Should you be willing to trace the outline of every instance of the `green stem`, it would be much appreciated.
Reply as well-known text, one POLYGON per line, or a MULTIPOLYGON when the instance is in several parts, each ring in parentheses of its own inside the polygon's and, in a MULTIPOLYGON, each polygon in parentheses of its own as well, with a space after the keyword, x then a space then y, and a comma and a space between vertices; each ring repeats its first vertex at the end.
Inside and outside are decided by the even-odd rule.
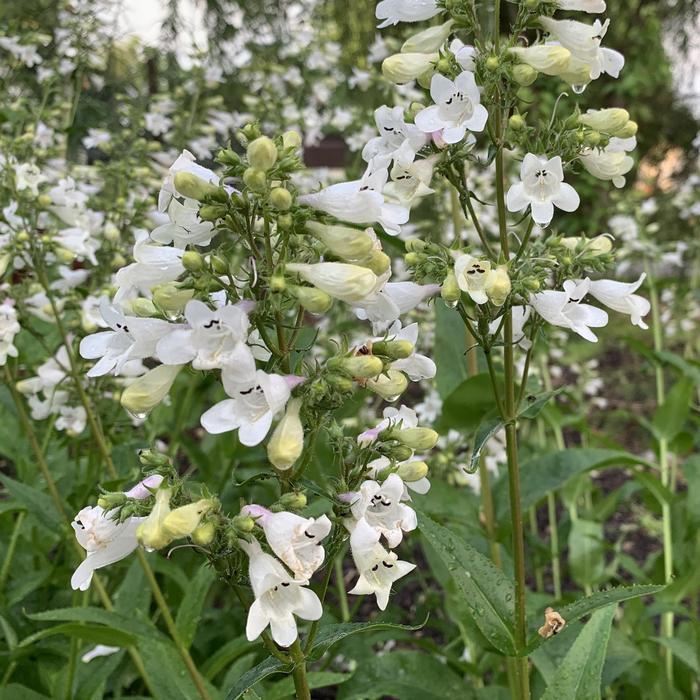
POLYGON ((290 648, 290 655, 295 664, 293 672, 293 677, 297 700, 311 700, 311 696, 306 673, 306 659, 302 650, 298 638, 290 648))
POLYGON ((334 562, 335 580, 341 612, 341 618, 343 622, 348 622, 350 619, 350 614, 347 594, 345 584, 343 568, 342 564, 343 558, 338 556, 334 562))
MULTIPOLYGON (((673 546, 671 509, 668 500, 663 500, 662 505, 662 525, 664 578, 666 583, 670 583, 673 579, 673 546)), ((654 350, 658 353, 663 350, 662 323, 660 316, 660 305, 658 291, 655 279, 651 273, 650 265, 645 260, 645 266, 649 286, 652 317, 652 323, 654 350)), ((658 441, 660 477, 663 486, 670 489, 672 479, 668 440, 662 436, 658 441)), ((655 368, 656 392, 657 405, 662 406, 666 399, 666 391, 663 367, 657 362, 655 368)), ((674 612, 667 612, 662 615, 661 622, 661 635, 666 638, 674 638, 674 612)), ((664 647, 662 651, 665 661, 666 674, 670 685, 673 686, 673 655, 670 648, 664 647)))
MULTIPOLYGON (((327 563, 325 572, 319 596, 320 601, 323 603, 328 589, 331 575, 333 571, 333 561, 327 563)), ((313 621, 308 634, 304 648, 305 653, 308 653, 311 648, 320 624, 320 620, 313 621)), ((335 560, 337 555, 332 558, 335 560)))
POLYGON ((2 591, 6 582, 19 538, 23 522, 26 516, 26 511, 23 510, 18 513, 7 549, 0 574, 0 591, 2 591))
MULTIPOLYGON (((537 539, 539 535, 538 528, 536 507, 532 506, 528 511, 529 517, 530 530, 533 538, 537 539)), ((544 589, 543 572, 541 567, 537 566, 535 570, 536 590, 542 593, 544 589)))

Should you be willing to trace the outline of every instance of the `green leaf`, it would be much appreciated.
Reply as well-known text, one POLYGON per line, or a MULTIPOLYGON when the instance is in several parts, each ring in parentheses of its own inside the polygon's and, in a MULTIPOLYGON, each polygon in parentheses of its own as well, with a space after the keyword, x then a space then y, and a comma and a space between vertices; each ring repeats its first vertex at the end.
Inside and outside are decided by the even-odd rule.
POLYGON ((274 657, 270 656, 241 676, 236 684, 231 689, 226 696, 226 700, 237 700, 249 689, 265 678, 277 673, 291 673, 293 669, 292 664, 285 664, 274 657))
POLYGON ((122 633, 136 637, 147 639, 164 639, 163 635, 149 622, 139 620, 133 616, 128 616, 112 611, 89 607, 76 607, 72 608, 62 608, 25 615, 30 619, 38 621, 81 622, 100 624, 122 633))
POLYGON ((513 611, 514 589, 513 582, 484 556, 447 528, 439 525, 422 512, 419 522, 420 530, 449 571, 452 578, 462 594, 476 624, 489 642, 504 655, 514 655, 516 650, 513 632, 514 626, 513 611))
POLYGON ((319 629, 309 654, 310 659, 315 660, 319 658, 324 654, 334 645, 347 637, 358 633, 385 630, 403 630, 409 632, 417 631, 423 628, 427 622, 427 619, 421 624, 413 626, 394 623, 384 622, 344 623, 327 625, 320 628, 319 629))
POLYGON ((694 646, 687 641, 678 637, 668 638, 658 637, 653 639, 671 651, 674 657, 676 657, 692 670, 696 676, 700 676, 700 663, 694 646))
MULTIPOLYGON (((332 686, 336 686, 345 682, 352 677, 353 673, 340 673, 324 671, 310 672, 307 675, 307 680, 310 690, 332 686)), ((294 684, 292 677, 287 677, 267 689, 265 693, 265 700, 282 700, 295 696, 294 684)))
MULTIPOLYGON (((600 591, 585 597, 565 606, 556 608, 568 624, 600 609, 610 605, 645 596, 658 594, 665 589, 666 585, 632 585, 612 588, 604 591, 600 591)), ((535 635, 528 644, 527 648, 528 654, 545 642, 539 635, 535 635)), ((542 623, 542 616, 538 618, 532 618, 529 622, 529 627, 539 627, 542 623)))
POLYGON ((193 642, 207 595, 216 577, 209 565, 203 564, 195 575, 187 589, 178 609, 176 620, 176 626, 186 647, 190 647, 193 642))
POLYGON ((381 698, 394 697, 403 700, 444 700, 448 698, 458 698, 462 700, 468 700, 474 697, 470 688, 463 679, 435 656, 415 651, 398 651, 373 657, 363 662, 358 672, 348 681, 341 686, 336 700, 377 700, 381 698))
POLYGON ((0 700, 49 700, 49 696, 41 694, 37 692, 19 684, 13 683, 0 689, 0 700))
POLYGON ((215 650, 200 666, 201 673, 211 681, 223 670, 230 664, 238 658, 251 651, 251 645, 247 640, 245 636, 240 636, 227 642, 215 650))
MULTIPOLYGON (((521 502, 523 510, 527 510, 550 492, 558 489, 574 476, 593 469, 598 469, 608 466, 650 464, 641 458, 623 451, 588 448, 573 448, 538 456, 521 464, 521 502)), ((507 480, 504 476, 493 489, 498 514, 500 518, 506 517, 508 510, 508 491, 507 480)))
POLYGON ((10 496, 24 505, 29 513, 35 517, 43 525, 54 532, 62 528, 62 522, 59 513, 57 512, 53 502, 47 494, 40 490, 14 480, 4 474, 0 474, 0 480, 10 496))
POLYGON ((469 378, 462 382, 448 397, 444 402, 441 415, 438 421, 437 431, 444 432, 452 428, 467 433, 475 431, 481 422, 484 415, 496 409, 491 382, 488 373, 482 373, 469 378))
POLYGON ((616 609, 616 605, 610 605, 595 612, 577 637, 540 700, 600 700, 602 671, 613 619, 616 609))
POLYGON ((579 518, 572 522, 568 540, 569 550, 569 566, 573 580, 582 587, 595 585, 601 580, 604 574, 604 555, 605 551, 603 525, 600 523, 579 518))
POLYGON ((440 341, 434 345, 434 357, 437 368, 435 380, 436 387, 440 397, 444 400, 449 396, 468 378, 466 357, 467 347, 467 339, 466 328, 455 310, 448 307, 443 301, 436 301, 435 306, 435 332, 440 341))
POLYGON ((691 399, 694 389, 694 382, 688 378, 683 378, 677 382, 668 393, 663 404, 657 408, 651 423, 656 439, 672 440, 677 434, 681 432, 689 416, 691 399))
POLYGON ((642 486, 651 493, 661 506, 667 503, 670 504, 675 500, 675 496, 667 487, 663 485, 658 477, 650 473, 636 470, 633 478, 642 486))
POLYGON ((103 644, 113 646, 127 647, 134 644, 136 640, 134 636, 121 631, 103 626, 92 625, 83 623, 65 623, 33 633, 19 642, 18 648, 27 647, 42 639, 59 634, 86 640, 96 644, 103 644))
POLYGON ((525 402, 524 407, 520 409, 518 416, 522 418, 532 419, 538 416, 550 400, 564 391, 563 387, 558 389, 531 396, 526 395, 524 400, 525 402))
POLYGON ((694 455, 687 459, 683 465, 683 472, 688 485, 686 504, 687 515, 691 531, 695 531, 700 525, 700 455, 694 455))
POLYGON ((696 361, 689 360, 669 351, 661 351, 654 353, 661 361, 673 366, 678 369, 690 379, 692 379, 696 384, 700 384, 700 364, 696 361))

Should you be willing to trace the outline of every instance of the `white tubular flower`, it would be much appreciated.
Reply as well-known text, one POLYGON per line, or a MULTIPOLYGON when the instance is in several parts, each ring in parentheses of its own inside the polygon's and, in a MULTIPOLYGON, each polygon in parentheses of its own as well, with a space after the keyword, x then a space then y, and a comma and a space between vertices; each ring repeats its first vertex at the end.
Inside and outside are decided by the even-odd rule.
POLYGON ((436 51, 435 53, 400 53, 389 56, 382 62, 382 73, 386 79, 398 85, 403 85, 424 76, 428 76, 433 73, 435 69, 435 65, 439 59, 439 55, 436 51))
POLYGON ((614 135, 626 127, 630 120, 630 116, 627 110, 620 108, 607 108, 603 109, 590 109, 585 113, 579 116, 579 122, 595 130, 614 135))
MULTIPOLYGON (((417 323, 413 323, 403 328, 400 320, 396 320, 387 331, 386 340, 405 341, 410 342, 413 347, 413 351, 410 356, 393 361, 390 365, 391 369, 398 370, 405 373, 412 381, 419 381, 426 379, 433 378, 436 374, 436 366, 433 360, 426 356, 416 352, 415 348, 417 343, 419 328, 417 323)), ((385 338, 375 338, 375 341, 382 340, 385 338)))
POLYGON ((401 478, 396 474, 392 474, 381 484, 373 480, 368 480, 362 483, 360 490, 351 506, 351 512, 355 520, 365 519, 367 523, 384 536, 390 549, 396 547, 402 541, 403 533, 414 530, 418 524, 415 511, 401 502, 404 492, 404 484, 401 478))
MULTIPOLYGON (((307 582, 318 568, 323 564, 325 553, 322 542, 330 533, 332 526, 327 516, 323 514, 319 519, 307 518, 288 512, 274 513, 258 508, 249 514, 254 516, 261 510, 262 514, 256 521, 263 529, 268 543, 273 551, 289 568, 294 574, 296 581, 307 582)), ((244 508, 243 513, 249 512, 244 508)))
MULTIPOLYGON (((431 485, 426 475, 409 481, 404 481, 404 490, 402 496, 402 500, 407 501, 411 500, 409 489, 420 495, 424 495, 429 492, 431 485)), ((379 474, 392 464, 389 458, 382 456, 368 463, 368 475, 375 480, 379 474)), ((407 461, 398 464, 398 472, 402 472, 402 468, 412 463, 407 461)))
POLYGON ((14 344, 14 339, 21 329, 13 303, 6 299, 0 306, 0 367, 6 364, 8 357, 18 357, 18 351, 14 344))
POLYGON ((606 11, 606 4, 605 0, 556 0, 557 9, 572 11, 580 11, 592 14, 599 14, 606 11))
POLYGON ((179 365, 159 365, 140 376, 128 385, 121 395, 120 400, 121 405, 133 416, 139 418, 146 415, 165 399, 183 366, 179 365))
MULTIPOLYGON (((383 420, 374 427, 361 433, 357 439, 359 445, 368 445, 373 443, 378 437, 381 432, 395 425, 400 425, 402 429, 410 428, 414 428, 418 426, 418 419, 414 410, 408 407, 402 405, 398 409, 394 407, 388 407, 383 410, 383 420)), ((387 459, 386 466, 390 463, 387 459)))
POLYGON ((121 647, 110 646, 99 644, 81 656, 81 661, 84 663, 88 663, 94 659, 97 658, 111 655, 120 651, 121 647))
POLYGON ((116 562, 131 554, 139 546, 135 531, 145 518, 132 517, 121 523, 109 518, 111 512, 106 512, 99 506, 83 508, 76 516, 71 524, 79 544, 87 551, 87 556, 76 569, 71 579, 71 587, 75 590, 88 590, 95 570, 116 562))
POLYGON ((299 274, 304 280, 333 297, 352 304, 359 302, 367 297, 375 288, 377 284, 377 276, 367 268, 352 264, 328 262, 322 262, 313 264, 299 263, 289 263, 285 266, 287 271, 299 274))
POLYGON ((404 42, 401 48, 401 53, 425 53, 436 52, 445 42, 451 33, 455 21, 451 19, 440 25, 430 27, 412 36, 404 42))
POLYGON ((646 274, 642 273, 636 282, 630 283, 624 283, 612 280, 600 280, 590 281, 589 294, 609 308, 624 314, 629 314, 632 324, 644 329, 649 329, 643 319, 650 311, 650 301, 634 293, 638 290, 645 280, 646 274))
MULTIPOLYGON (((617 79, 624 65, 624 56, 617 51, 601 47, 601 43, 606 33, 610 23, 609 19, 602 23, 597 20, 591 25, 573 20, 557 20, 546 17, 539 17, 540 23, 552 37, 572 53, 572 61, 579 61, 589 66, 589 78, 595 81, 603 72, 617 79)), ((568 70, 573 70, 571 64, 568 70)))
POLYGON ((276 427, 267 445, 268 460, 278 469, 283 470, 290 469, 302 454, 304 443, 304 429, 300 417, 300 411, 303 399, 295 398, 289 401, 284 415, 276 427))
POLYGON ((166 211, 171 203, 173 197, 179 194, 175 187, 174 181, 175 175, 179 172, 187 172, 192 174, 207 182, 218 186, 220 178, 211 170, 196 163, 196 158, 189 150, 183 150, 176 160, 169 169, 168 173, 161 187, 158 199, 158 207, 159 211, 166 211))
POLYGON ((555 76, 560 75, 567 67, 571 58, 571 52, 565 47, 555 44, 545 44, 526 47, 514 47, 509 49, 510 52, 517 56, 520 62, 530 66, 539 72, 546 75, 555 76))
POLYGON ((100 300, 100 310, 102 317, 112 330, 98 332, 83 338, 79 346, 80 354, 85 359, 100 359, 87 373, 87 377, 99 377, 111 372, 116 375, 121 372, 126 362, 136 359, 144 359, 154 355, 159 340, 171 331, 172 326, 165 320, 125 316, 104 297, 100 300))
POLYGON ((362 230, 345 226, 335 225, 327 225, 314 221, 307 221, 306 228, 310 234, 322 242, 328 250, 336 256, 348 261, 355 262, 368 259, 378 242, 374 231, 370 228, 362 230))
POLYGON ((375 594, 378 607, 382 610, 386 609, 392 585, 398 580, 412 571, 416 565, 398 559, 396 553, 388 551, 379 543, 380 533, 362 518, 353 527, 350 539, 351 550, 354 561, 359 573, 359 578, 355 586, 348 593, 354 595, 362 595, 375 594))
POLYGON ((176 248, 184 249, 188 245, 207 246, 210 242, 215 232, 213 223, 206 221, 201 221, 198 216, 198 203, 194 200, 186 198, 183 204, 174 198, 170 203, 167 210, 170 221, 154 229, 151 234, 151 238, 159 243, 168 244, 172 242, 176 248))
POLYGON ((289 647, 296 640, 298 635, 295 617, 311 621, 320 619, 323 609, 320 601, 314 592, 296 582, 276 559, 263 551, 257 541, 247 542, 239 539, 240 546, 249 555, 249 576, 255 599, 249 611, 246 628, 247 639, 253 642, 269 625, 274 642, 283 647, 289 647))
POLYGON ((379 136, 369 139, 362 152, 362 157, 368 163, 375 157, 393 159, 395 153, 403 146, 402 153, 405 159, 407 152, 405 145, 413 152, 413 157, 427 142, 427 136, 414 125, 405 122, 403 109, 399 106, 391 108, 385 105, 375 109, 374 116, 379 136))
POLYGON ((173 365, 181 365, 191 362, 194 369, 201 370, 209 370, 222 367, 227 364, 240 361, 240 356, 251 352, 246 344, 250 325, 248 317, 244 310, 238 305, 226 305, 213 310, 199 300, 190 300, 183 311, 190 328, 177 327, 159 340, 155 353, 164 364, 173 365))
POLYGON ((421 302, 440 292, 440 285, 433 284, 421 285, 411 282, 388 282, 390 271, 378 278, 374 290, 363 299, 354 305, 357 317, 362 320, 369 320, 373 323, 374 331, 379 333, 376 329, 394 322, 402 315, 418 306, 421 302))
POLYGON ((455 262, 454 268, 454 272, 459 288, 463 291, 467 292, 474 302, 478 304, 484 304, 488 302, 488 297, 486 291, 486 285, 491 273, 491 263, 487 260, 480 260, 468 254, 464 254, 459 256, 455 262))
POLYGON ((450 44, 449 48, 458 64, 464 70, 474 72, 476 67, 475 60, 477 53, 476 49, 473 46, 464 44, 459 38, 454 38, 450 44))
POLYGON ((521 211, 530 205, 533 221, 542 226, 548 226, 553 216, 555 206, 565 211, 570 212, 578 209, 580 198, 572 186, 564 182, 563 166, 559 155, 549 159, 544 156, 538 156, 528 152, 522 163, 520 174, 521 182, 513 185, 508 190, 506 200, 508 210, 512 212, 521 211))
POLYGON ((426 20, 431 18, 442 12, 444 9, 438 6, 436 0, 381 0, 377 5, 375 13, 376 19, 383 20, 378 26, 380 29, 403 22, 417 22, 426 20))
MULTIPOLYGON (((325 212, 341 220, 351 223, 361 224, 380 223, 388 234, 393 235, 400 233, 400 225, 407 223, 409 216, 409 209, 402 205, 385 203, 382 191, 388 179, 388 171, 385 166, 377 167, 377 163, 370 162, 362 179, 348 182, 331 185, 317 192, 298 197, 298 202, 325 212)), ((386 159, 377 159, 385 163, 386 159)))
POLYGON ((590 330, 591 326, 595 328, 604 327, 608 322, 608 314, 604 311, 588 304, 580 303, 582 298, 589 292, 590 279, 577 284, 570 280, 564 283, 564 291, 546 291, 531 295, 530 300, 531 305, 540 316, 553 325, 571 329, 585 339, 591 342, 597 342, 597 336, 590 330))
POLYGON ((430 93, 435 104, 424 109, 416 115, 415 122, 417 127, 427 134, 442 131, 442 139, 449 144, 457 143, 465 137, 467 130, 478 132, 483 130, 488 119, 488 111, 480 102, 480 94, 473 73, 465 70, 453 81, 440 74, 435 74, 431 80, 430 93))
POLYGON ((174 281, 186 271, 182 263, 183 250, 169 246, 158 246, 149 244, 149 239, 146 231, 139 231, 133 250, 134 262, 118 271, 115 276, 115 282, 119 286, 113 300, 117 303, 134 296, 151 297, 151 287, 160 284, 174 281))
MULTIPOLYGON (((524 350, 528 350, 533 343, 525 336, 524 327, 531 314, 532 308, 529 306, 515 306, 511 308, 512 312, 512 343, 518 345, 524 350)), ((501 320, 500 316, 489 324, 489 333, 493 336, 501 327, 501 320)))
POLYGON ((626 182, 625 175, 634 167, 634 159, 625 152, 633 149, 636 145, 636 138, 622 139, 612 137, 607 147, 603 149, 590 148, 581 153, 580 160, 586 171, 598 179, 611 181, 615 187, 620 188, 624 186, 626 182))
POLYGON ((407 163, 397 157, 391 171, 391 181, 384 187, 384 195, 408 206, 412 205, 416 199, 434 193, 430 186, 437 155, 407 163))
POLYGON ((247 446, 254 446, 260 443, 268 433, 275 415, 283 410, 290 396, 291 388, 287 378, 274 374, 267 374, 261 370, 255 371, 253 361, 249 367, 225 367, 222 373, 224 388, 230 398, 217 403, 201 416, 201 424, 210 434, 218 434, 238 429, 238 436, 241 443, 247 446))

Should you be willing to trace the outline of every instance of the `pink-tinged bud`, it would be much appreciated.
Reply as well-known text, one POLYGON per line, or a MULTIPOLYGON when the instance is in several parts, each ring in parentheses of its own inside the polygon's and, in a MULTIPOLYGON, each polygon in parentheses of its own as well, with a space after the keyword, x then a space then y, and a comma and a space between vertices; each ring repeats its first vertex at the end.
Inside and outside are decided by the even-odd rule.
POLYGON ((366 445, 370 444, 376 440, 382 430, 377 427, 366 430, 358 436, 357 440, 359 445, 366 445))
POLYGON ((347 492, 336 495, 339 501, 350 504, 354 502, 357 498, 359 494, 356 492, 347 492))
POLYGON ((430 134, 430 135, 436 147, 440 149, 444 149, 448 147, 448 145, 442 137, 442 131, 437 131, 430 134))
POLYGON ((161 484, 164 477, 158 473, 145 478, 123 494, 130 499, 142 500, 146 499, 152 495, 151 490, 157 489, 161 484))
POLYGON ((257 305, 255 301, 251 300, 241 300, 234 305, 245 313, 248 314, 252 313, 255 309, 257 305))
POLYGON ((284 378, 290 390, 294 390, 293 389, 306 381, 306 377, 295 375, 285 375, 284 378))
POLYGON ((264 507, 256 504, 251 504, 244 506, 241 510, 241 514, 251 517, 261 522, 270 515, 271 515, 271 511, 264 507))

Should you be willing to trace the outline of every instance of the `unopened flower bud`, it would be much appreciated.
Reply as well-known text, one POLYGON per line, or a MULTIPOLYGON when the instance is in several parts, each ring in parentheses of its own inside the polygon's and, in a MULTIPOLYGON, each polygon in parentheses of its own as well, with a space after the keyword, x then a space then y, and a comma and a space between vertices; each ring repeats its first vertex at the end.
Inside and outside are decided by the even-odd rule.
POLYGON ((263 192, 266 188, 267 184, 267 180, 264 170, 251 167, 246 169, 243 175, 243 181, 245 185, 255 192, 263 192))
POLYGON ((192 173, 185 171, 180 171, 175 174, 173 182, 176 190, 182 195, 189 198, 201 201, 207 196, 218 194, 218 187, 198 177, 192 173))
MULTIPOLYGON (((521 63, 517 68, 523 65, 527 66, 546 75, 555 76, 559 75, 566 69, 570 62, 571 58, 571 52, 563 46, 552 44, 541 44, 527 47, 513 47, 508 50, 515 55, 521 63)), ((530 84, 528 83, 521 83, 515 76, 515 68, 513 72, 515 80, 521 84, 530 84)))
POLYGON ((493 72, 498 69, 500 65, 500 61, 498 57, 494 55, 488 57, 485 63, 486 69, 493 72))
POLYGON ((412 81, 434 70, 434 65, 439 59, 438 53, 401 53, 390 56, 383 61, 382 66, 382 74, 390 81, 397 84, 404 84, 412 81))
POLYGON ((277 219, 277 226, 279 230, 288 230, 292 227, 293 223, 293 218, 290 214, 286 213, 278 216, 277 219))
POLYGON ((392 402, 398 399, 408 386, 408 380, 404 374, 397 370, 389 369, 385 374, 381 374, 374 379, 367 380, 366 387, 387 401, 392 402))
POLYGON ((185 505, 170 511, 163 520, 163 526, 173 538, 178 538, 190 535, 198 526, 202 517, 213 509, 217 504, 216 499, 201 499, 199 501, 185 505))
POLYGON ((247 148, 247 156, 250 166, 255 169, 266 171, 272 168, 276 162, 278 156, 277 149, 272 139, 266 136, 260 136, 250 143, 247 148))
POLYGON ((513 67, 512 72, 513 81, 522 86, 529 86, 537 79, 538 73, 535 69, 528 65, 524 64, 520 64, 513 67))
POLYGON ((291 207, 293 199, 291 194, 286 188, 278 187, 271 190, 269 197, 270 203, 277 209, 285 211, 291 207))
MULTIPOLYGON (((56 258, 61 262, 65 264, 71 264, 77 255, 72 251, 62 247, 58 247, 55 251, 56 258)), ((119 256, 119 257, 123 259, 123 256, 119 256)), ((124 265, 126 262, 124 259, 124 265)), ((122 265, 118 266, 121 267, 122 265)))
POLYGON ((282 142, 285 149, 291 148, 298 149, 302 144, 302 140, 300 134, 293 130, 291 130, 284 133, 282 137, 282 142))
POLYGON ((142 417, 158 405, 168 394, 178 374, 182 368, 182 365, 159 365, 139 377, 124 390, 121 396, 120 402, 123 407, 133 415, 142 417))
POLYGON ((596 131, 590 131, 585 134, 585 143, 590 146, 595 146, 599 144, 602 138, 600 132, 596 131))
POLYGON ((521 114, 513 114, 509 119, 509 127, 515 131, 518 131, 525 127, 525 121, 521 114))
POLYGON ((405 482, 408 483, 417 481, 426 477, 429 472, 428 465, 422 461, 413 461, 400 464, 397 471, 398 476, 405 482))
POLYGON ((173 539, 162 523, 170 512, 170 507, 169 503, 171 494, 171 490, 167 488, 160 488, 155 495, 155 504, 152 511, 148 516, 138 527, 136 531, 136 535, 138 539, 143 545, 152 549, 158 549, 166 547, 173 539))
POLYGON ((417 238, 410 238, 405 241, 405 248, 407 252, 422 252, 427 246, 426 242, 421 239, 417 238))
POLYGON ((294 285, 289 285, 288 290, 306 310, 314 314, 323 314, 332 306, 333 300, 328 294, 314 287, 306 287, 294 285))
POLYGON ((208 546, 213 540, 216 533, 216 526, 212 521, 208 521, 199 525, 191 534, 191 538, 194 543, 201 546, 208 546))
POLYGON ((194 290, 187 288, 180 289, 173 284, 164 284, 153 287, 153 300, 158 307, 170 315, 177 314, 183 311, 186 303, 194 297, 194 290))
POLYGON ((278 469, 287 470, 298 460, 302 453, 304 442, 304 431, 300 416, 302 401, 299 397, 289 401, 284 415, 276 427, 267 445, 267 453, 269 461, 278 469))
POLYGON ((377 277, 371 270, 357 265, 331 262, 322 262, 313 264, 297 263, 287 263, 286 268, 287 272, 297 273, 306 281, 330 295, 349 303, 354 303, 360 301, 373 292, 377 284, 377 277))
POLYGON ((278 501, 278 503, 283 509, 296 510, 300 510, 307 506, 307 496, 302 492, 288 492, 290 493, 283 494, 278 501))
POLYGON ((111 222, 107 222, 105 225, 103 234, 104 238, 110 242, 117 242, 120 238, 120 233, 119 229, 115 224, 111 222))
POLYGON ((182 263, 186 270, 193 272, 201 271, 204 267, 204 258, 196 251, 186 251, 182 256, 182 263))
POLYGON ((226 260, 216 255, 211 255, 209 259, 211 267, 215 273, 221 275, 226 274, 229 270, 229 266, 226 260))
POLYGON ((241 131, 243 135, 248 141, 252 141, 260 136, 260 129, 258 123, 249 123, 244 126, 241 131))
POLYGON ((628 111, 621 108, 606 108, 608 109, 588 110, 585 114, 581 114, 578 118, 578 122, 594 130, 599 131, 613 135, 617 135, 619 131, 625 127, 630 120, 628 111))
POLYGON ((244 533, 248 533, 252 532, 255 527, 255 520, 251 517, 249 515, 239 514, 232 519, 232 523, 234 528, 239 532, 244 533))
POLYGON ((449 272, 446 277, 441 287, 441 296, 448 306, 455 306, 461 297, 461 292, 454 272, 449 272))
POLYGON ((120 506, 127 502, 126 496, 121 492, 116 492, 112 493, 104 493, 99 496, 97 501, 97 505, 107 511, 120 506))
POLYGON ((402 462, 410 459, 413 455, 413 449, 412 449, 406 445, 400 444, 399 445, 393 444, 394 445, 383 446, 379 449, 381 453, 398 462, 402 462))
POLYGON ((227 212, 227 207, 222 204, 205 204, 200 207, 199 212, 199 218, 203 221, 215 222, 217 220, 224 217, 227 212))
POLYGON ((372 343, 372 354, 385 356, 392 360, 403 359, 410 357, 413 353, 414 349, 414 345, 408 340, 385 340, 372 343))
POLYGON ((138 457, 140 462, 143 466, 156 467, 162 467, 171 464, 171 460, 168 455, 158 451, 146 448, 138 451, 138 457))
POLYGON ((401 48, 401 53, 425 53, 438 51, 450 35, 454 20, 450 20, 440 25, 429 28, 419 32, 405 41, 401 48))
POLYGON ((45 208, 51 205, 53 199, 47 194, 40 194, 37 199, 37 203, 40 207, 45 208))
POLYGON ((437 443, 439 436, 437 432, 429 428, 415 427, 417 428, 410 428, 394 430, 390 433, 391 437, 414 450, 422 452, 433 448, 437 443))
POLYGON ((280 275, 273 275, 270 279, 269 285, 270 291, 278 293, 283 292, 287 287, 287 283, 284 277, 280 275))
POLYGON ((611 236, 603 234, 595 237, 589 241, 586 247, 586 250, 596 255, 603 255, 611 252, 613 247, 613 240, 611 236))
POLYGON ((511 291, 511 282, 507 268, 504 264, 492 270, 489 274, 485 285, 484 290, 492 303, 497 306, 502 306, 511 291))
POLYGON ((158 312, 154 304, 150 299, 142 298, 138 298, 131 301, 130 304, 131 311, 137 316, 144 318, 155 316, 158 312))
POLYGON ((631 120, 614 135, 620 138, 629 138, 636 135, 638 130, 638 126, 637 122, 631 120))
POLYGON ((372 271, 375 275, 380 276, 386 272, 390 268, 391 260, 389 256, 381 250, 374 248, 368 258, 361 260, 362 264, 372 271))
POLYGON ((315 221, 307 221, 306 228, 310 234, 322 242, 330 252, 339 257, 347 260, 356 261, 363 259, 370 255, 374 247, 374 240, 367 230, 361 230, 347 226, 335 225, 325 225, 315 221))
POLYGON ((351 379, 343 375, 330 373, 325 377, 328 384, 337 390, 343 393, 350 393, 353 391, 354 385, 351 379))
POLYGON ((358 355, 350 357, 333 358, 328 361, 328 367, 333 370, 340 370, 344 372, 348 375, 357 378, 370 378, 375 377, 383 371, 384 367, 384 363, 380 358, 373 355, 358 355))
POLYGON ((414 267, 422 262, 427 258, 424 254, 413 251, 404 254, 404 259, 407 266, 414 267))

